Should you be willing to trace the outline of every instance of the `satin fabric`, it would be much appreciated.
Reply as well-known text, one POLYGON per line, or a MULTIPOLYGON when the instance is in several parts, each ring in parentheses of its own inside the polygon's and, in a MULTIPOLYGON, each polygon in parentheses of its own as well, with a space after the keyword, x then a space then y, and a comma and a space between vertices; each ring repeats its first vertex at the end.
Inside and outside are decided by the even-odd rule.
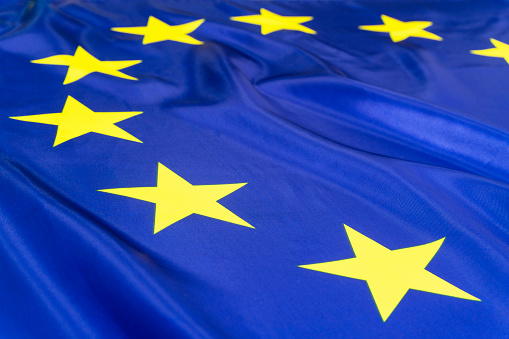
POLYGON ((490 37, 509 44, 507 3, 364 1, 322 2, 264 1, 4 1, 0 6, 0 115, 0 337, 69 338, 237 338, 274 337, 309 338, 360 337, 504 337, 509 327, 508 251, 509 137, 508 101, 509 65, 502 59, 471 55, 470 50, 491 48, 490 37), (382 321, 366 282, 307 270, 296 266, 355 257, 342 224, 348 225, 389 249, 413 247, 447 237, 426 270, 482 300, 477 302, 410 290, 386 322, 382 321), (154 204, 96 191, 104 188, 156 186, 158 161, 194 185, 249 183, 219 202, 256 228, 252 229, 194 214, 153 235, 154 204), (69 94, 96 112, 141 111, 145 113, 117 124, 144 142, 138 143, 91 133, 52 147, 57 127, 13 120, 12 116, 60 112, 69 94), (32 64, 33 60, 59 54, 73 54, 79 44, 100 60, 143 60, 140 64, 121 70, 140 80, 132 81, 95 73, 67 86, 62 84, 68 67, 32 64), (144 26, 150 14, 173 26, 204 18, 206 22, 190 35, 205 44, 196 46, 169 41, 142 46, 141 37, 111 31, 111 27, 144 26), (415 38, 394 44, 386 33, 362 32, 357 26, 381 24, 381 13, 405 21, 433 21, 428 30, 444 38, 442 42, 415 38), (262 36, 259 26, 231 21, 229 17, 258 14, 261 7, 285 16, 314 16, 312 21, 302 24, 318 32, 314 35, 285 30, 262 36))

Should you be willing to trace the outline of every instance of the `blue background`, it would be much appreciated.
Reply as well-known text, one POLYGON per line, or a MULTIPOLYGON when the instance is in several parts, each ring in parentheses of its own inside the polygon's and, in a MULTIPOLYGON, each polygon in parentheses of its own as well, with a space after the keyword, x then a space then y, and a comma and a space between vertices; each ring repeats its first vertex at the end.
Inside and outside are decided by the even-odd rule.
POLYGON ((483 4, 476 2, 373 2, 151 1, 73 1, 3 2, 0 8, 0 70, 2 85, 0 104, 0 335, 6 337, 304 337, 503 337, 509 328, 508 286, 509 106, 509 65, 502 59, 469 54, 470 50, 492 48, 490 37, 509 44, 507 4, 483 4), (365 281, 301 269, 296 266, 355 257, 342 223, 392 250, 447 239, 426 269, 483 301, 477 302, 410 290, 384 324, 365 281), (156 186, 158 161, 194 185, 249 183, 218 202, 256 228, 252 229, 197 215, 188 217, 153 235, 154 204, 96 191, 104 188, 156 186), (94 111, 144 111, 117 125, 141 140, 143 144, 91 133, 52 147, 57 127, 12 120, 12 116, 60 112, 69 94, 94 111), (68 67, 33 64, 29 61, 59 54, 73 54, 79 44, 100 60, 144 60, 122 71, 140 80, 132 81, 95 73, 69 85, 62 85, 68 67), (203 18, 207 21, 190 35, 206 43, 196 46, 169 41, 142 46, 142 37, 110 31, 111 27, 144 26, 150 14, 173 26, 203 18), (381 13, 405 21, 433 21, 427 30, 445 38, 442 42, 413 38, 394 44, 387 34, 363 31, 357 26, 381 24, 381 13), (315 17, 304 25, 318 32, 316 36, 294 31, 279 31, 263 36, 259 26, 230 21, 228 17, 257 14, 262 7, 281 15, 315 17))

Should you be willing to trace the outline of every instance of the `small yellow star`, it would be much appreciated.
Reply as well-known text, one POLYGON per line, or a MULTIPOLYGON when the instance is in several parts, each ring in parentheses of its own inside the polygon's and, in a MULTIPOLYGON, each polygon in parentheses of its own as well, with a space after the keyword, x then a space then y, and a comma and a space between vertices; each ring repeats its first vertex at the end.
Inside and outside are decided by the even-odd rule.
POLYGON ((110 29, 113 31, 130 34, 143 35, 143 45, 167 40, 176 41, 188 44, 199 45, 204 43, 187 35, 197 30, 196 29, 206 20, 202 19, 180 25, 171 26, 160 20, 152 16, 150 16, 148 20, 147 26, 135 27, 117 27, 110 29))
POLYGON ((410 288, 416 290, 470 300, 480 301, 479 299, 465 292, 426 270, 425 268, 439 249, 445 238, 423 245, 395 250, 390 250, 349 227, 344 225, 349 239, 356 257, 349 259, 299 266, 303 268, 366 281, 383 320, 385 322, 410 288))
POLYGON ((154 234, 184 218, 193 214, 197 214, 252 228, 253 227, 221 205, 217 201, 235 191, 247 183, 214 185, 192 185, 159 162, 158 167, 157 187, 138 187, 126 188, 104 189, 99 191, 128 197, 150 202, 156 204, 155 211, 154 234))
POLYGON ((53 113, 25 116, 9 117, 12 119, 24 121, 58 126, 57 132, 53 147, 72 139, 92 132, 105 135, 141 143, 142 142, 130 134, 115 125, 115 123, 122 121, 142 113, 143 112, 94 112, 84 105, 72 97, 68 96, 62 112, 60 113, 53 113))
POLYGON ((384 23, 383 25, 365 25, 359 26, 359 29, 364 30, 378 32, 384 32, 389 33, 393 42, 399 42, 411 37, 416 37, 434 40, 442 41, 443 39, 437 35, 424 30, 426 28, 432 25, 433 23, 429 21, 414 21, 404 22, 385 15, 381 15, 381 18, 384 23))
POLYGON ((56 55, 41 59, 31 61, 32 63, 54 65, 58 65, 69 66, 67 74, 63 84, 65 85, 76 81, 91 73, 97 72, 106 74, 121 78, 133 80, 138 80, 138 79, 120 72, 119 70, 135 65, 142 62, 141 60, 109 61, 101 61, 93 56, 80 46, 78 46, 73 56, 69 55, 56 55))
POLYGON ((490 39, 490 42, 496 47, 494 48, 487 49, 481 50, 473 50, 469 51, 473 54, 491 57, 495 57, 504 58, 507 63, 509 63, 509 45, 499 41, 495 39, 490 39))
POLYGON ((315 31, 300 24, 313 20, 312 16, 299 17, 295 16, 281 16, 262 8, 260 10, 260 15, 254 15, 231 17, 230 19, 234 21, 242 22, 261 26, 261 33, 264 35, 280 30, 292 30, 299 31, 311 34, 316 34, 315 31))

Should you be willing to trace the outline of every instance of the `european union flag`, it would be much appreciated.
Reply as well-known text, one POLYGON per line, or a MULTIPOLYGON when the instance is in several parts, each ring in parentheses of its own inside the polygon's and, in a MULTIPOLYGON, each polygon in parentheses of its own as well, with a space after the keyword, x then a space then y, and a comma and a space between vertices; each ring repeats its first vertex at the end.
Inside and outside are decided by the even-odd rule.
POLYGON ((163 0, 109 1, 46 0, 42 1, 4 1, 0 6, 0 113, 0 338, 251 338, 506 337, 509 332, 509 101, 509 37, 509 4, 444 1, 350 1, 338 2, 163 0))

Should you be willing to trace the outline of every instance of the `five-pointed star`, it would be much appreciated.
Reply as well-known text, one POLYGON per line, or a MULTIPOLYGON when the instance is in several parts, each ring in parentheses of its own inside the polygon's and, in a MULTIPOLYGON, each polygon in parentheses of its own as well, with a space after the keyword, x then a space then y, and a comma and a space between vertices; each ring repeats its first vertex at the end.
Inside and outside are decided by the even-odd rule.
POLYGON ((235 191, 247 183, 231 184, 209 185, 193 185, 188 182, 160 163, 159 162, 158 167, 157 187, 140 187, 126 188, 104 189, 99 191, 128 197, 150 202, 156 204, 155 211, 154 234, 184 218, 193 214, 197 214, 252 228, 253 227, 221 205, 217 201, 235 191))
POLYGON ((437 35, 424 30, 426 28, 432 25, 434 23, 427 21, 414 21, 404 22, 385 15, 381 15, 381 18, 384 23, 383 25, 365 25, 359 26, 359 29, 364 30, 378 32, 388 32, 393 42, 399 42, 411 37, 416 37, 434 40, 442 41, 443 39, 437 35))
POLYGON ((264 35, 280 30, 292 30, 299 31, 311 34, 316 34, 315 31, 300 24, 313 20, 312 16, 299 17, 295 16, 282 16, 269 11, 261 7, 260 11, 260 15, 254 15, 231 17, 230 19, 234 21, 242 22, 261 26, 261 33, 264 35))
POLYGON ((69 55, 56 55, 41 59, 31 61, 31 63, 69 66, 67 74, 63 84, 65 85, 76 81, 91 73, 97 72, 132 80, 138 80, 138 79, 120 72, 119 70, 135 65, 142 62, 141 60, 106 61, 101 61, 93 56, 80 46, 78 46, 73 56, 69 55))
POLYGON ((496 47, 494 48, 487 49, 481 50, 475 50, 469 51, 473 54, 491 57, 497 57, 504 58, 507 63, 509 63, 509 45, 499 41, 495 39, 490 39, 490 42, 496 47))
POLYGON ((62 112, 60 113, 53 113, 25 116, 9 117, 12 119, 18 120, 58 126, 56 137, 53 146, 56 146, 71 139, 93 132, 119 138, 142 143, 142 142, 130 134, 115 125, 115 123, 122 121, 142 113, 143 112, 94 112, 84 105, 72 97, 68 96, 62 112))
POLYGON ((390 250, 349 227, 344 225, 356 257, 349 259, 299 266, 308 269, 361 280, 366 280, 370 289, 383 321, 387 319, 402 299, 409 289, 417 290, 471 300, 479 301, 479 299, 465 292, 426 270, 425 268, 439 249, 445 238, 423 245, 395 250, 390 250))
POLYGON ((152 16, 150 16, 148 20, 147 26, 135 27, 117 27, 110 29, 114 31, 123 33, 139 35, 143 35, 143 45, 167 40, 176 41, 189 44, 198 45, 203 44, 203 42, 195 39, 188 35, 196 30, 205 20, 202 19, 180 25, 171 26, 160 20, 152 16))

